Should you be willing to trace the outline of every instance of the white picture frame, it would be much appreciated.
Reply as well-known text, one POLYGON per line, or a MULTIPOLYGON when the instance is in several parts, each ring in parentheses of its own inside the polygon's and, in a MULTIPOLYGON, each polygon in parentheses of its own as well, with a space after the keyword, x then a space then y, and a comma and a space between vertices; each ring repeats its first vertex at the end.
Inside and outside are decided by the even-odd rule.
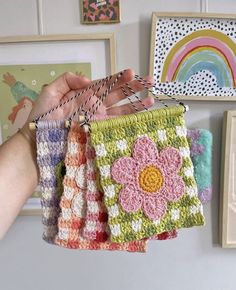
POLYGON ((236 40, 235 33, 232 32, 236 23, 236 14, 195 13, 157 12, 153 12, 152 19, 150 53, 149 74, 154 77, 156 85, 161 91, 154 89, 152 91, 163 99, 168 99, 167 95, 171 95, 179 99, 186 100, 209 101, 236 101, 236 90, 234 72, 236 58, 235 54, 236 48, 236 40))
MULTIPOLYGON (((99 79, 116 72, 116 47, 114 33, 103 33, 101 34, 95 33, 93 34, 80 34, 58 35, 41 35, 8 37, 0 37, 0 65, 41 64, 45 64, 82 63, 91 63, 91 69, 92 79, 99 79)), ((21 211, 19 215, 41 215, 40 198, 30 198, 21 211)), ((1 132, 0 131, 0 143, 2 139, 1 132)), ((38 188, 34 191, 39 192, 38 188)))

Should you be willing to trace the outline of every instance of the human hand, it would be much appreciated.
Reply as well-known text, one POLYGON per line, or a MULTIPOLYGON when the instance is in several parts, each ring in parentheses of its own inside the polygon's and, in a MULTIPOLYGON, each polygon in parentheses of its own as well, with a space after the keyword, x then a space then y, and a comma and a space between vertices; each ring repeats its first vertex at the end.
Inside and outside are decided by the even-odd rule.
POLYGON ((16 84, 16 80, 15 77, 8 72, 5 74, 3 74, 3 81, 1 82, 5 83, 11 87, 15 85, 16 84))
MULTIPOLYGON (((81 91, 90 84, 95 83, 84 77, 69 73, 65 73, 50 84, 43 87, 42 91, 37 99, 29 116, 28 122, 29 122, 55 107, 65 100, 69 99, 77 93, 81 91)), ((99 108, 97 114, 102 118, 111 115, 117 115, 128 114, 134 112, 134 107, 130 104, 126 104, 117 106, 117 103, 127 97, 122 90, 122 86, 130 97, 132 94, 127 87, 126 83, 128 83, 132 90, 136 92, 143 90, 143 86, 138 81, 134 79, 134 73, 131 69, 127 69, 123 74, 113 88, 99 108)), ((90 101, 86 105, 84 109, 87 110, 99 99, 107 88, 107 85, 98 91, 96 95, 94 95, 98 87, 96 86, 85 93, 78 98, 76 98, 72 101, 52 112, 47 118, 52 120, 65 119, 69 118, 74 111, 90 96, 93 95, 90 101)), ((148 108, 153 105, 154 101, 152 97, 147 97, 142 100, 142 103, 148 108)), ((135 106, 138 110, 143 110, 143 106, 139 101, 134 102, 135 106)), ((152 82, 152 78, 148 77, 146 79, 150 82, 152 82)), ((118 75, 114 75, 113 79, 118 75)))

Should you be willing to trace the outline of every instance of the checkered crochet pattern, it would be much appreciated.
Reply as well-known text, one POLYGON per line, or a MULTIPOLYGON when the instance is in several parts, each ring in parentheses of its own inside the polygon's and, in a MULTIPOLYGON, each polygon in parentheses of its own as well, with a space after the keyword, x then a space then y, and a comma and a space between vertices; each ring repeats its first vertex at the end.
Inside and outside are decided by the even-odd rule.
POLYGON ((77 123, 72 123, 72 125, 68 135, 68 150, 65 158, 66 174, 63 181, 64 191, 60 203, 61 213, 58 220, 58 234, 55 239, 55 243, 58 245, 74 249, 103 250, 120 250, 134 252, 145 252, 147 241, 136 241, 122 244, 112 243, 108 241, 104 242, 99 242, 95 240, 89 240, 84 238, 82 234, 85 223, 86 212, 87 208, 86 199, 86 193, 87 181, 85 177, 86 167, 86 159, 85 155, 86 149, 86 133, 79 127, 77 123))
POLYGON ((105 203, 109 217, 108 222, 111 233, 111 241, 119 243, 147 238, 159 233, 185 227, 199 226, 204 224, 204 219, 202 205, 198 197, 196 182, 193 175, 193 166, 190 157, 189 145, 186 136, 187 132, 183 115, 185 110, 181 105, 162 109, 139 113, 102 121, 95 121, 91 123, 91 140, 96 152, 96 163, 100 173, 105 203), (154 160, 151 164, 148 155, 154 160), (114 174, 107 174, 110 170, 114 174), (119 172, 120 167, 123 171, 119 172))
MULTIPOLYGON (((83 236, 90 240, 94 240, 99 242, 103 242, 107 240, 109 235, 109 230, 107 226, 108 218, 107 212, 103 202, 103 193, 99 186, 99 175, 97 170, 95 161, 96 155, 94 148, 92 146, 91 141, 90 134, 87 134, 86 151, 86 174, 84 171, 82 166, 80 172, 83 173, 81 177, 81 184, 86 184, 86 192, 85 197, 87 204, 86 214, 85 221, 85 225, 83 229, 83 236), (84 175, 86 179, 82 181, 84 175)), ((173 231, 163 233, 155 235, 150 239, 157 240, 161 240, 172 239, 177 237, 177 231, 173 230, 173 231)), ((110 174, 110 168, 105 168, 103 174, 108 175, 110 174)))
POLYGON ((95 162, 95 149, 91 146, 90 137, 87 133, 86 152, 86 171, 84 175, 86 179, 86 198, 87 206, 85 224, 83 231, 83 236, 90 240, 94 240, 99 242, 103 242, 108 240, 107 226, 108 216, 105 208, 103 202, 103 192, 99 191, 97 183, 98 179, 95 162))
POLYGON ((48 242, 53 243, 58 230, 57 224, 57 220, 60 212, 59 204, 60 200, 60 195, 58 194, 57 187, 56 166, 64 159, 66 150, 68 130, 64 126, 64 121, 39 121, 37 124, 36 138, 37 150, 37 163, 39 168, 40 176, 40 181, 39 181, 42 194, 41 203, 43 213, 42 222, 44 226, 43 239, 48 242))

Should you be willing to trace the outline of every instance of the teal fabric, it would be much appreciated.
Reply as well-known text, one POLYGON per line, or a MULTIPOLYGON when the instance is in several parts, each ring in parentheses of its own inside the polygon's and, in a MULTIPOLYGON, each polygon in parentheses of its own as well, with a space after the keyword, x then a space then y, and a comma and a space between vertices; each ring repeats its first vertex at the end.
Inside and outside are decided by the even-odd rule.
POLYGON ((190 151, 191 157, 194 167, 194 174, 197 184, 199 193, 199 197, 202 203, 206 203, 210 201, 212 197, 212 147, 213 137, 211 132, 205 129, 188 129, 188 138, 190 145, 190 151))

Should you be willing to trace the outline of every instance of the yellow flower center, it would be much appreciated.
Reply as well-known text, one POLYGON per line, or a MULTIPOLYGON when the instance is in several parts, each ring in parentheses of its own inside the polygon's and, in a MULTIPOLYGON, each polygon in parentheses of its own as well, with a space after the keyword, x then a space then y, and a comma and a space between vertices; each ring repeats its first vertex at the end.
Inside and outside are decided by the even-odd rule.
POLYGON ((139 184, 141 188, 142 189, 147 192, 151 193, 156 192, 162 187, 163 183, 163 178, 162 174, 159 169, 152 165, 146 167, 140 172, 139 179, 139 184))

